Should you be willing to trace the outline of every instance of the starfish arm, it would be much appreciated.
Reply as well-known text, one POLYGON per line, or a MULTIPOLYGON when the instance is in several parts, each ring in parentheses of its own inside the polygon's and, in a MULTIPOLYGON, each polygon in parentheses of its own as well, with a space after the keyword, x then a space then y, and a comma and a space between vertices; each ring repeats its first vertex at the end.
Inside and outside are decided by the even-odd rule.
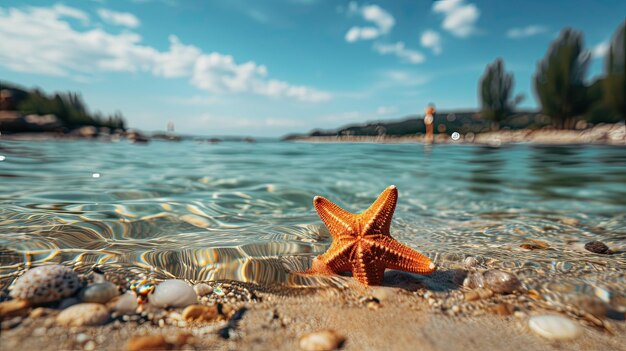
POLYGON ((383 191, 372 205, 364 212, 360 215, 364 219, 363 233, 368 234, 380 234, 389 235, 389 232, 393 214, 395 209, 398 197, 398 192, 396 187, 392 185, 383 191))
POLYGON ((349 258, 353 245, 351 245, 352 238, 343 238, 334 240, 327 252, 315 258, 311 268, 307 271, 308 273, 329 274, 335 274, 345 272, 350 272, 352 267, 349 258))
POLYGON ((382 261, 386 268, 421 274, 430 274, 436 270, 436 266, 428 257, 397 241, 388 235, 375 240, 372 244, 372 251, 378 260, 382 261))
POLYGON ((380 285, 384 276, 385 266, 379 262, 377 260, 372 251, 363 247, 368 245, 366 244, 359 245, 356 245, 356 250, 352 264, 352 269, 353 277, 363 284, 368 286, 373 285, 380 285))
POLYGON ((343 233, 350 235, 355 235, 355 219, 356 215, 344 210, 332 202, 320 196, 316 196, 313 201, 316 211, 329 230, 334 239, 343 233))

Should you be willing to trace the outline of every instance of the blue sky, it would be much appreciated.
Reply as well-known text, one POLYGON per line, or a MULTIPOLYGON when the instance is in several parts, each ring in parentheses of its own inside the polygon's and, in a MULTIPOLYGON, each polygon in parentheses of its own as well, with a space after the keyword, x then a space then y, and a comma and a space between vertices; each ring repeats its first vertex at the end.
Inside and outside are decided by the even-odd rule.
POLYGON ((121 110, 132 127, 148 130, 164 130, 168 121, 173 121, 178 132, 211 135, 231 135, 278 136, 292 132, 305 132, 317 127, 332 128, 350 123, 399 118, 421 112, 429 102, 434 102, 440 111, 478 107, 476 85, 486 65, 498 57, 504 57, 506 68, 515 74, 515 91, 527 96, 521 107, 537 107, 530 82, 537 63, 562 28, 569 26, 583 32, 587 48, 594 53, 589 79, 602 72, 607 43, 620 23, 625 20, 626 2, 618 0, 592 1, 409 0, 375 1, 267 0, 186 1, 182 0, 19 1, 4 0, 0 4, 0 78, 29 87, 38 86, 47 91, 68 90, 81 92, 91 108, 106 113, 121 110))

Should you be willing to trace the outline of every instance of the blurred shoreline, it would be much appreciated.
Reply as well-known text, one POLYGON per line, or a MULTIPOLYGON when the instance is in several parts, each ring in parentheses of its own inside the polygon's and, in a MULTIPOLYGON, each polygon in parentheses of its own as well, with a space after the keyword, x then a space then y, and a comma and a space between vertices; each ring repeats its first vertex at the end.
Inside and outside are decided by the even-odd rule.
MULTIPOLYGON (((588 129, 578 130, 561 130, 549 129, 533 130, 529 129, 511 130, 504 130, 476 133, 459 134, 457 139, 448 134, 434 134, 434 144, 473 144, 498 146, 502 144, 523 143, 563 145, 582 144, 617 145, 626 145, 626 126, 622 123, 615 124, 601 124, 588 129)), ((297 136, 284 140, 288 141, 320 143, 387 143, 391 144, 402 143, 424 143, 425 139, 424 134, 414 134, 398 136, 390 135, 367 136, 363 135, 307 136, 297 136)))

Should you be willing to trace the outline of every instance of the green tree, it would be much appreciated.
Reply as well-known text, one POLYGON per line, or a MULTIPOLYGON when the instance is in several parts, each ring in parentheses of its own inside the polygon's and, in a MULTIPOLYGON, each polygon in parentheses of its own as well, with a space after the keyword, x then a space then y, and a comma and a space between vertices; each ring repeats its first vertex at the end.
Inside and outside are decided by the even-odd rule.
POLYGON ((613 37, 606 58, 606 76, 604 80, 604 99, 605 103, 613 112, 618 114, 622 119, 626 121, 626 55, 625 51, 626 45, 626 22, 622 22, 613 37))
POLYGON ((588 108, 589 104, 587 97, 587 88, 584 82, 590 60, 590 53, 584 49, 582 34, 570 28, 566 28, 562 31, 557 39, 553 41, 545 57, 538 63, 534 81, 535 91, 541 105, 543 113, 551 117, 554 125, 559 129, 573 128, 576 122, 576 118, 584 114, 588 108))
POLYGON ((485 119, 492 120, 492 129, 498 129, 501 122, 512 113, 517 102, 522 98, 518 96, 515 101, 511 100, 514 81, 513 74, 505 72, 503 60, 499 58, 487 66, 484 74, 481 78, 479 85, 479 97, 481 105, 481 114, 485 119))

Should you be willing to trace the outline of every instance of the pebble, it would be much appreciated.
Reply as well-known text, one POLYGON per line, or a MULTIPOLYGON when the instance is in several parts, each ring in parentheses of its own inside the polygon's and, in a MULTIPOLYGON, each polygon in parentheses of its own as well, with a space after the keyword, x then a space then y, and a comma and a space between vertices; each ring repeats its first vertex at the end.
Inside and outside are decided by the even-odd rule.
POLYGON ((163 335, 150 335, 146 336, 136 336, 129 340, 127 344, 127 351, 157 350, 163 350, 168 348, 168 343, 163 335))
POLYGON ((116 285, 110 282, 106 282, 96 283, 88 286, 84 288, 80 291, 79 296, 82 302, 89 302, 100 303, 104 304, 120 294, 116 285))
POLYGON ((200 297, 208 295, 213 292, 213 288, 207 284, 205 283, 199 283, 195 285, 194 286, 193 288, 197 295, 197 296, 201 296, 200 297))
POLYGON ((547 242, 539 240, 533 239, 526 239, 520 246, 521 248, 529 250, 542 250, 550 248, 549 244, 547 242))
POLYGON ((465 258, 463 263, 465 268, 469 269, 478 266, 479 262, 476 258, 472 256, 469 256, 465 258))
POLYGON ((74 305, 75 305, 81 302, 80 301, 77 297, 70 297, 61 301, 61 302, 58 307, 58 308, 62 310, 74 305))
POLYGON ((602 242, 598 241, 593 241, 586 243, 583 247, 588 251, 599 254, 611 254, 611 252, 608 247, 607 245, 602 242))
POLYGON ((316 332, 310 333, 303 335, 300 339, 299 345, 302 350, 311 351, 326 351, 335 350, 342 346, 346 338, 332 330, 323 330, 316 332))
POLYGON ((57 301, 75 294, 81 286, 81 283, 77 273, 67 267, 60 265, 46 265, 33 268, 18 278, 10 293, 11 297, 27 300, 35 304, 57 301))
POLYGON ((132 314, 136 313, 138 307, 137 298, 134 294, 130 293, 125 293, 114 299, 114 300, 110 301, 108 305, 111 311, 116 313, 119 315, 125 315, 132 314))
POLYGON ((90 351, 95 350, 96 346, 95 342, 93 340, 89 340, 85 345, 83 349, 86 351, 90 351))
POLYGON ((31 305, 29 301, 25 300, 17 299, 6 301, 0 303, 0 320, 2 320, 17 316, 26 316, 28 313, 31 305))
POLYGON ((484 281, 484 285, 495 293, 508 294, 521 288, 521 283, 518 278, 514 275, 510 273, 502 271, 496 270, 487 270, 483 275, 484 281))
POLYGON ((182 315, 183 319, 189 322, 208 322, 214 320, 218 315, 217 307, 215 306, 196 305, 198 304, 188 306, 183 310, 182 315))
POLYGON ((464 294, 464 297, 465 301, 475 301, 477 300, 489 298, 493 296, 493 292, 492 291, 488 289, 480 288, 481 289, 477 289, 469 291, 464 294))
POLYGON ((75 336, 77 337, 75 338, 77 343, 82 344, 86 342, 90 339, 88 335, 83 333, 81 333, 75 336))
POLYGON ((108 322, 110 318, 109 312, 104 305, 95 303, 83 303, 74 305, 64 310, 57 316, 56 321, 59 324, 63 326, 95 326, 102 325, 108 322))
POLYGON ((197 297, 196 293, 192 287, 182 280, 174 279, 166 280, 156 286, 153 294, 149 298, 150 303, 159 307, 185 307, 189 305, 197 303, 197 297))
POLYGON ((565 317, 556 315, 542 315, 529 318, 528 325, 532 331, 545 338, 553 340, 568 340, 573 339, 580 335, 582 331, 580 327, 576 323, 565 317))
POLYGON ((467 275, 463 282, 463 286, 470 289, 482 288, 484 285, 484 278, 481 272, 474 272, 467 275))
POLYGON ((500 303, 492 308, 492 312, 495 314, 502 316, 506 316, 511 315, 514 311, 514 306, 508 303, 500 303))
POLYGON ((571 299, 570 304, 577 308, 594 316, 598 318, 604 318, 608 312, 608 308, 606 304, 600 299, 593 296, 581 295, 575 297, 571 299))

